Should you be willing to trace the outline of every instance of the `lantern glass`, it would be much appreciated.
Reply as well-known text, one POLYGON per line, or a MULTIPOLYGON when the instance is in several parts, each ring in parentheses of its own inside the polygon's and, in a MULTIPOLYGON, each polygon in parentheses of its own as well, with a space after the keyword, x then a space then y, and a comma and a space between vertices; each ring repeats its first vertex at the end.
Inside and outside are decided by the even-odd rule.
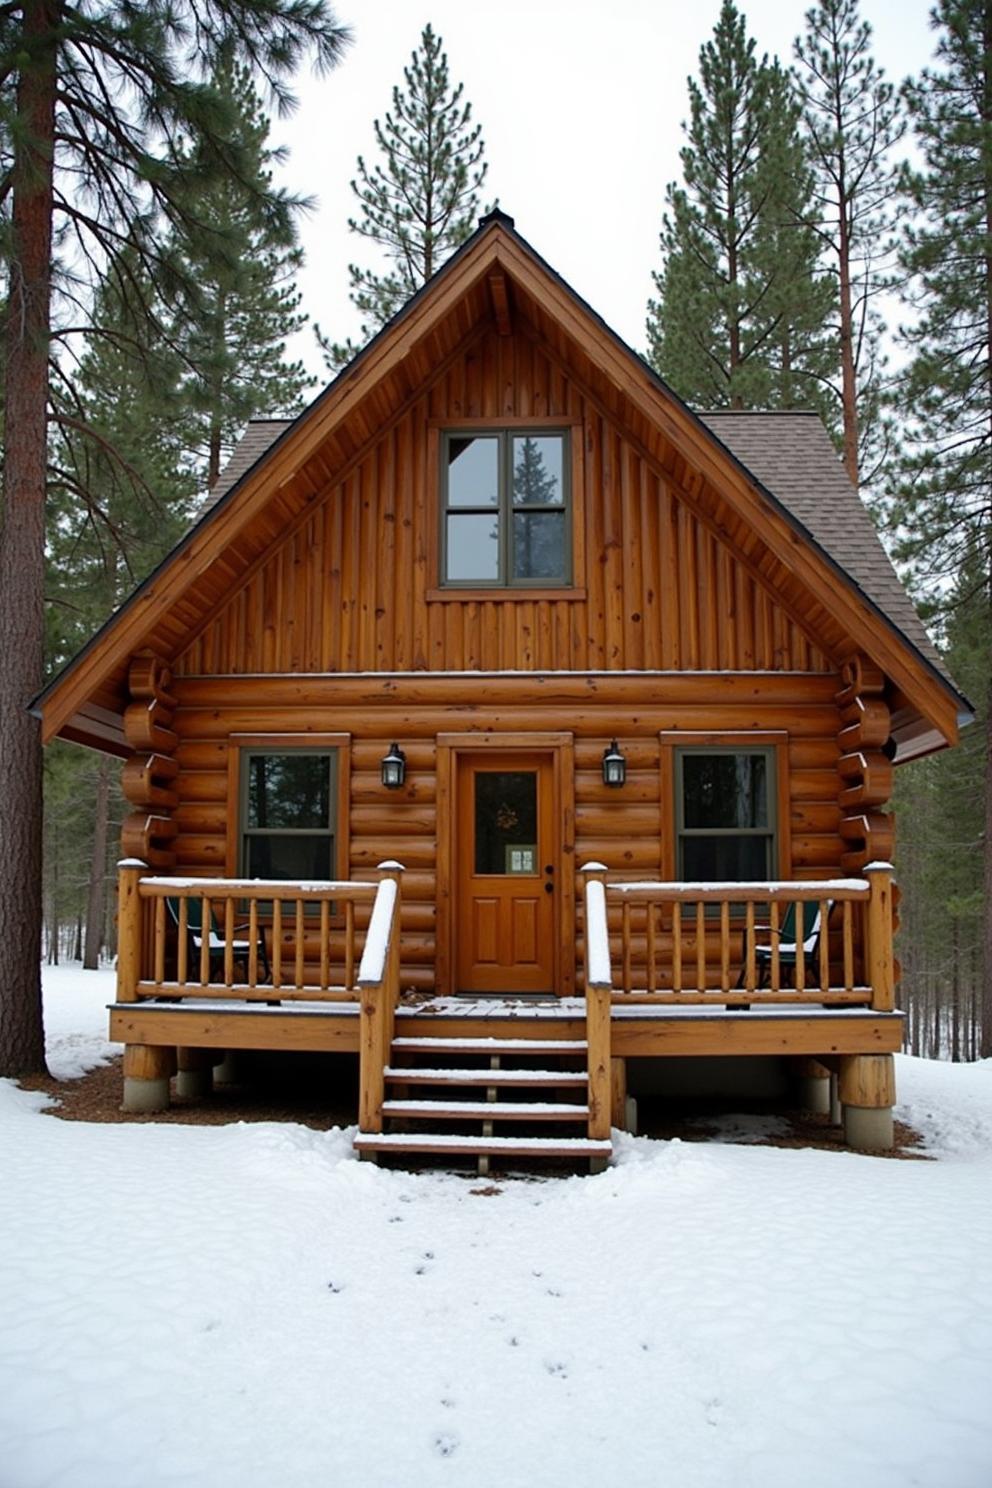
POLYGON ((381 760, 381 778, 383 786, 388 789, 395 789, 402 786, 405 778, 406 760, 405 754, 394 741, 389 751, 381 760))
POLYGON ((604 753, 602 763, 602 777, 605 785, 613 787, 620 787, 625 783, 626 769, 626 760, 619 748, 615 737, 608 748, 604 753))

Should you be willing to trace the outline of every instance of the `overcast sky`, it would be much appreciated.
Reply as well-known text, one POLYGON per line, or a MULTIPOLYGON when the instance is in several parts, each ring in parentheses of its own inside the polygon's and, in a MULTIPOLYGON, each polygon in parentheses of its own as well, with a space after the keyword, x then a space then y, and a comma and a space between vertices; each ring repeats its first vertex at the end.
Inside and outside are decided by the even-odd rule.
MULTIPOLYGON (((373 121, 389 109, 392 93, 428 20, 444 39, 453 82, 461 81, 483 131, 489 165, 488 196, 515 218, 517 228, 623 338, 640 351, 652 272, 659 263, 658 237, 665 185, 679 174, 678 156, 687 109, 686 80, 717 20, 721 0, 362 0, 336 0, 336 14, 353 29, 354 41, 339 69, 321 80, 305 73, 296 80, 301 106, 291 118, 273 121, 273 140, 289 146, 290 160, 279 176, 286 186, 315 199, 315 210, 301 222, 307 262, 302 281, 303 309, 337 340, 357 332, 357 319, 348 300, 347 263, 371 264, 372 247, 346 229, 356 204, 349 187, 358 153, 375 159, 373 121)), ((874 27, 876 60, 896 83, 928 64, 935 47, 927 0, 862 0, 862 13, 874 27)), ((741 5, 759 49, 791 61, 793 38, 801 27, 808 0, 747 0, 741 5)), ((308 332, 294 348, 317 373, 323 366, 308 332)))

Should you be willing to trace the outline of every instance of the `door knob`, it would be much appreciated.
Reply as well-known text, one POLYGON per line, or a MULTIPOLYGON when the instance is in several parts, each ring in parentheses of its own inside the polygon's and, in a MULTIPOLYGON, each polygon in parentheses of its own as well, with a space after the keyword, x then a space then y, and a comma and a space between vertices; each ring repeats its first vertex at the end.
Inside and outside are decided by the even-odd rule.
POLYGON ((550 875, 554 873, 554 864, 550 864, 545 866, 544 872, 550 875))
POLYGON ((544 890, 547 895, 553 893, 553 884, 550 882, 546 882, 544 886, 544 890))

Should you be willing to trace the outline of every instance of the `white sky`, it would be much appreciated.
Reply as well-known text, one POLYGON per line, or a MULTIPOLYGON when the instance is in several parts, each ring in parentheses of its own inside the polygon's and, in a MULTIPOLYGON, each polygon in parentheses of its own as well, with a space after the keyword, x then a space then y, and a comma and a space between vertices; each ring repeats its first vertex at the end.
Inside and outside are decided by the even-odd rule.
MULTIPOLYGON (((489 165, 488 196, 515 218, 516 227, 626 341, 641 350, 652 272, 659 264, 658 235, 666 183, 679 175, 680 126, 688 111, 686 80, 718 18, 719 0, 430 0, 335 0, 338 18, 353 28, 354 41, 337 70, 321 80, 305 73, 296 80, 301 105, 293 117, 273 122, 273 138, 292 152, 280 178, 289 188, 315 199, 315 209, 300 225, 307 263, 301 282, 304 310, 337 340, 357 333, 358 323, 348 297, 347 263, 372 264, 372 246, 346 229, 357 204, 349 187, 359 152, 374 160, 373 121, 390 107, 392 93, 428 20, 444 40, 453 83, 461 81, 483 133, 489 165)), ((862 0, 861 12, 873 25, 876 60, 895 83, 927 64, 935 48, 927 0, 862 0)), ((742 0, 757 47, 788 61, 809 0, 742 0)), ((308 329, 293 349, 318 373, 323 367, 308 329)))

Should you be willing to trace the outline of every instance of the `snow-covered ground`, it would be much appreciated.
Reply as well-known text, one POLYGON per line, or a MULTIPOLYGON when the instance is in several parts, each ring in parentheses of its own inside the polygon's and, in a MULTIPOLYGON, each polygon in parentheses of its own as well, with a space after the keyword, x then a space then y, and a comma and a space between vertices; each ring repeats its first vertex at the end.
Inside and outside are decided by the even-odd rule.
MULTIPOLYGON (((935 1162, 890 1161, 843 1153, 620 1138, 615 1166, 600 1177, 502 1183, 380 1170, 353 1159, 349 1133, 267 1124, 208 1127, 63 1123, 40 1115, 43 1099, 0 1081, 0 1488, 434 1488, 584 1488, 988 1488, 992 1481, 992 1062, 967 1068, 900 1059, 901 1113, 924 1133, 935 1162)), ((53 1063, 64 1074, 106 1056, 103 1006, 113 987, 104 974, 47 973, 53 1063)))

